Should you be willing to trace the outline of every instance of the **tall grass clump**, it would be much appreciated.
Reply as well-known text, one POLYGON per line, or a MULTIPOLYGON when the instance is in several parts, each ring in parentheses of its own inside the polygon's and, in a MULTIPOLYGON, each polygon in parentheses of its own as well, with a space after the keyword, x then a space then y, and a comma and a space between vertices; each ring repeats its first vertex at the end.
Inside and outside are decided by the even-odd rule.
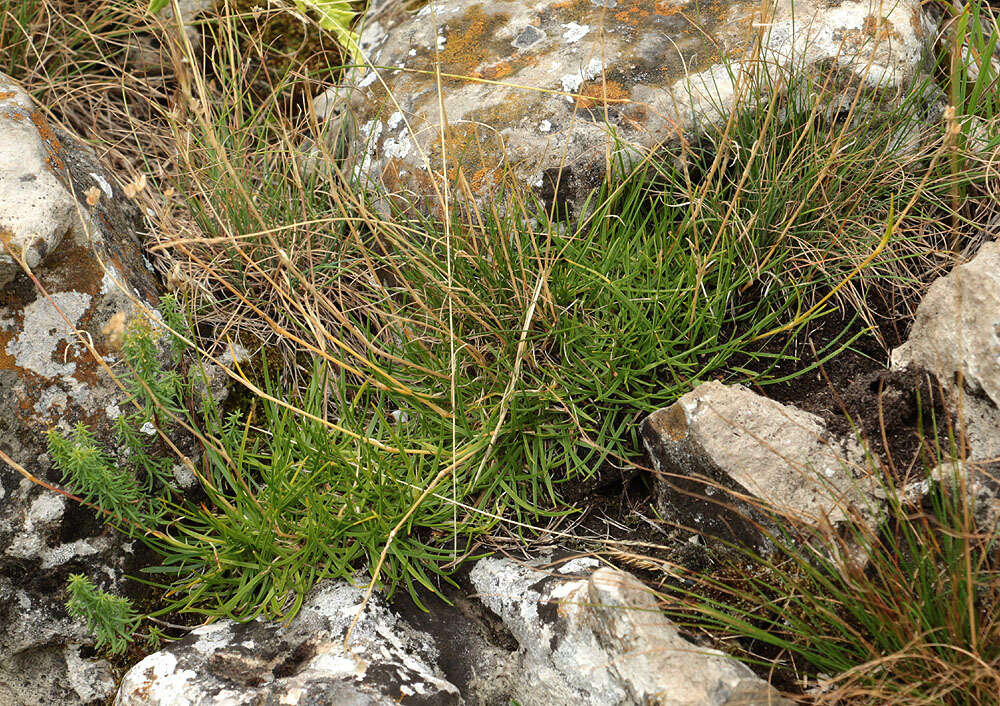
MULTIPOLYGON (((837 532, 827 526, 806 534, 772 533, 776 552, 766 557, 741 549, 708 574, 688 576, 687 589, 678 584, 662 593, 668 615, 693 630, 704 631, 784 683, 807 688, 811 704, 873 704, 878 703, 962 706, 994 704, 1000 689, 1000 555, 997 543, 997 506, 980 495, 975 483, 990 482, 986 466, 947 459, 904 490, 885 486, 886 503, 880 525, 873 527, 852 519, 837 532)), ((885 470, 873 466, 872 477, 884 477, 885 470)))
MULTIPOLYGON (((344 67, 292 65, 279 74, 257 71, 271 49, 251 32, 246 12, 226 12, 201 26, 205 42, 196 48, 186 34, 152 28, 174 61, 168 90, 145 103, 149 121, 131 131, 138 141, 144 125, 167 148, 135 157, 162 188, 162 196, 141 195, 158 219, 151 250, 194 321, 167 321, 195 360, 220 355, 234 341, 263 352, 254 366, 231 370, 243 391, 223 410, 196 392, 196 381, 156 366, 148 333, 129 338, 138 424, 161 429, 179 423, 200 440, 201 459, 193 469, 202 498, 192 502, 173 490, 155 458, 135 469, 149 512, 137 518, 90 495, 122 527, 135 523, 163 561, 144 577, 167 591, 169 609, 240 618, 291 615, 315 580, 365 569, 389 591, 405 586, 418 600, 503 523, 527 539, 577 510, 564 501, 574 486, 595 478, 608 466, 638 469, 636 420, 710 378, 769 385, 802 374, 894 316, 908 313, 931 275, 950 263, 954 222, 967 229, 997 212, 987 188, 988 164, 952 161, 967 148, 923 120, 929 84, 914 87, 910 97, 875 107, 859 93, 833 113, 829 86, 821 82, 755 83, 725 125, 616 174, 578 220, 556 222, 526 193, 481 212, 445 208, 435 219, 406 208, 390 212, 362 191, 326 146, 332 135, 309 111, 309 98, 344 67), (817 341, 816 358, 803 364, 797 358, 814 331, 832 321, 839 330, 817 341)), ((90 486, 71 455, 91 442, 83 434, 62 449, 68 476, 82 492, 90 486)), ((132 424, 121 427, 123 438, 137 442, 132 424)))
MULTIPOLYGON (((708 378, 764 384, 788 377, 774 366, 796 360, 809 334, 829 316, 842 329, 819 344, 816 363, 838 353, 886 316, 909 312, 931 272, 947 266, 951 185, 943 128, 923 123, 928 84, 916 87, 908 99, 862 110, 864 96, 832 115, 823 83, 751 86, 755 109, 737 110, 727 125, 646 164, 594 196, 585 217, 568 223, 550 221, 524 193, 477 215, 457 208, 445 219, 385 210, 369 202, 322 148, 326 134, 307 114, 282 111, 279 98, 300 79, 292 72, 275 83, 274 100, 257 103, 238 66, 227 59, 238 27, 218 25, 207 75, 192 61, 176 66, 183 101, 173 116, 183 167, 174 185, 190 210, 169 223, 157 249, 169 258, 176 285, 189 291, 207 345, 235 336, 279 350, 284 364, 267 382, 244 375, 243 385, 268 401, 257 409, 273 430, 245 482, 260 484, 280 434, 315 434, 326 440, 298 441, 288 449, 324 449, 312 460, 323 472, 292 474, 292 486, 332 475, 330 492, 342 492, 337 511, 352 531, 340 536, 318 522, 315 535, 290 529, 289 543, 337 545, 316 567, 370 566, 385 585, 434 586, 436 574, 448 569, 501 521, 523 529, 554 522, 569 511, 561 491, 594 477, 605 466, 636 467, 636 420, 708 378)), ((986 198, 971 194, 962 216, 986 209, 986 198)), ((984 178, 974 167, 960 177, 972 185, 984 178)))

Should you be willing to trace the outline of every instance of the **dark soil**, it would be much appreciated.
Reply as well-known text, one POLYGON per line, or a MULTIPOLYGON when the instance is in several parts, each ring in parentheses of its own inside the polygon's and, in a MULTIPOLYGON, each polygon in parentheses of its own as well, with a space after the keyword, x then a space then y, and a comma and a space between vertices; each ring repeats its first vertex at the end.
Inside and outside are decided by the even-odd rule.
MULTIPOLYGON (((935 436, 933 427, 946 428, 951 420, 951 414, 942 393, 931 375, 921 370, 892 371, 887 368, 888 353, 873 335, 866 335, 856 341, 850 348, 825 363, 816 371, 798 377, 787 383, 762 386, 757 390, 769 398, 821 416, 832 433, 845 436, 855 435, 896 481, 903 482, 914 469, 920 470, 920 461, 933 464, 935 450, 930 446, 935 436)), ((810 333, 807 345, 817 348, 851 322, 829 317, 810 333)), ((803 368, 814 360, 802 356, 797 361, 803 368)), ((887 340, 892 348, 903 341, 894 336, 887 340)), ((784 363, 791 373, 794 360, 784 363)))

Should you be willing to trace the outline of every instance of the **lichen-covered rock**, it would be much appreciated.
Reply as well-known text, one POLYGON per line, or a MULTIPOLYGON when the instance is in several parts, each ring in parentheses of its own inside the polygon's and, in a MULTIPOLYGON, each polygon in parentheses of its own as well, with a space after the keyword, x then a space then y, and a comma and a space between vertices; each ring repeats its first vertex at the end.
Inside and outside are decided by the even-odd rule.
POLYGON ((469 574, 482 602, 499 616, 520 643, 519 661, 510 674, 516 685, 513 698, 524 706, 547 706, 551 704, 579 704, 663 706, 785 706, 790 703, 739 662, 718 651, 697 646, 683 638, 676 627, 660 611, 652 592, 632 575, 610 568, 599 568, 596 559, 575 559, 558 566, 547 566, 541 561, 518 563, 508 559, 491 557, 480 560, 469 574))
POLYGON ((1000 459, 1000 242, 986 242, 970 262, 957 266, 947 276, 940 278, 931 285, 919 307, 907 342, 892 352, 891 361, 894 369, 916 366, 933 372, 958 407, 973 460, 1000 459))
POLYGON ((366 66, 349 72, 344 84, 319 100, 321 113, 350 117, 354 143, 353 170, 365 184, 406 201, 439 203, 444 173, 448 175, 453 198, 467 193, 484 206, 513 184, 532 189, 547 202, 577 208, 605 175, 608 162, 633 165, 652 149, 721 121, 738 99, 742 78, 768 71, 776 84, 790 73, 836 70, 838 86, 862 85, 892 96, 919 72, 933 34, 917 0, 880 3, 867 1, 779 0, 774 4, 736 0, 689 2, 677 0, 433 0, 413 14, 398 0, 371 3, 360 37, 366 66), (758 50, 753 47, 757 28, 767 27, 758 50))
POLYGON ((312 590, 298 616, 287 626, 257 620, 241 624, 223 621, 194 630, 189 636, 144 659, 125 675, 115 701, 116 706, 251 706, 374 706, 396 704, 463 704, 457 688, 445 679, 436 665, 438 651, 429 636, 412 628, 386 607, 377 595, 369 602, 351 636, 349 653, 343 649, 347 628, 360 610, 364 591, 343 581, 323 583, 312 590))
POLYGON ((701 384, 669 407, 654 412, 642 422, 641 433, 655 472, 657 506, 664 519, 711 537, 737 542, 764 552, 771 547, 762 529, 773 525, 773 515, 811 526, 828 527, 844 520, 848 513, 874 522, 878 514, 877 487, 866 472, 865 453, 853 438, 838 438, 829 432, 820 417, 762 397, 742 386, 712 382, 701 384))
MULTIPOLYGON (((59 482, 46 451, 45 432, 52 427, 68 430, 79 421, 90 426, 105 441, 124 396, 104 366, 116 366, 123 325, 137 313, 136 301, 152 306, 157 296, 156 281, 141 255, 136 233, 140 214, 86 147, 50 124, 21 89, 0 74, 0 394, 0 449, 37 478, 59 482), (37 284, 22 270, 22 262, 37 280, 37 284), (92 344, 100 361, 87 349, 92 344)), ((93 644, 83 625, 66 614, 64 585, 67 573, 83 571, 110 588, 115 586, 134 556, 132 550, 83 507, 36 485, 0 461, 0 703, 9 704, 101 702, 113 690, 105 663, 89 663, 80 656, 80 647, 93 644)))

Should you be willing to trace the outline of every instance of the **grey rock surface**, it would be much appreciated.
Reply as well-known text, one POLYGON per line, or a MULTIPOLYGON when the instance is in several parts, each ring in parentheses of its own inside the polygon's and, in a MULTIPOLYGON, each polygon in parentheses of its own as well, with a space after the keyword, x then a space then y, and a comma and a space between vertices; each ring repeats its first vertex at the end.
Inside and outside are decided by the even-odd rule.
POLYGON ((395 704, 463 704, 458 689, 445 678, 437 666, 438 651, 429 635, 414 629, 387 607, 377 595, 369 602, 351 636, 349 652, 344 649, 344 634, 361 607, 364 590, 341 581, 321 584, 310 593, 300 613, 286 626, 257 620, 241 624, 225 620, 195 630, 185 638, 145 658, 124 676, 115 701, 115 706, 355 706, 375 706, 395 704))
POLYGON ((790 704, 746 666, 716 650, 700 647, 683 638, 676 627, 662 614, 651 591, 633 576, 615 569, 599 567, 595 558, 574 559, 559 566, 536 561, 521 564, 510 559, 491 557, 480 560, 469 575, 481 601, 502 619, 521 647, 512 671, 513 697, 523 706, 570 704, 666 706, 757 706, 790 704))
MULTIPOLYGON (((117 345, 123 325, 138 312, 137 302, 152 306, 157 296, 157 282, 144 263, 138 243, 139 213, 88 148, 50 124, 25 93, 8 78, 0 74, 0 350, 0 449, 37 478, 56 483, 60 480, 47 455, 44 433, 53 427, 66 431, 79 421, 87 424, 105 441, 124 396, 104 366, 120 365, 117 345), (21 268, 22 259, 47 295, 21 268), (84 343, 93 344, 100 363, 84 343)), ((139 561, 131 545, 112 533, 88 510, 28 480, 6 464, 0 462, 0 702, 6 705, 99 703, 113 692, 107 665, 81 657, 81 648, 93 644, 83 625, 66 615, 65 577, 72 572, 85 572, 106 589, 117 589, 127 568, 139 561)))
POLYGON ((956 266, 947 276, 940 278, 931 285, 919 307, 907 342, 893 351, 891 357, 892 367, 896 369, 918 366, 933 372, 958 408, 973 460, 1000 459, 1000 242, 985 242, 971 262, 956 266))
POLYGON ((476 599, 474 590, 464 571, 451 577, 457 581, 457 586, 446 584, 439 587, 447 601, 428 595, 421 595, 420 600, 425 610, 412 603, 408 598, 400 596, 393 606, 410 625, 432 637, 440 653, 438 663, 446 678, 458 688, 467 703, 479 706, 510 706, 519 667, 518 643, 500 619, 476 599))
POLYGON ((920 502, 929 495, 933 487, 937 486, 952 494, 965 491, 968 509, 977 530, 988 537, 993 536, 1000 528, 1000 462, 984 463, 954 460, 939 465, 932 469, 925 479, 906 485, 902 490, 901 499, 908 502, 920 502))
POLYGON ((663 518, 704 535, 733 541, 765 551, 770 546, 759 526, 770 527, 772 515, 811 526, 830 526, 845 520, 849 511, 874 522, 879 510, 876 487, 866 472, 865 452, 853 438, 839 438, 829 432, 819 417, 763 397, 742 386, 712 382, 701 384, 669 407, 654 412, 642 422, 641 434, 655 471, 657 506, 663 518))
POLYGON ((427 201, 428 209, 437 207, 447 174, 453 198, 469 194, 479 206, 491 202, 513 185, 530 188, 546 202, 577 209, 604 176, 609 159, 631 166, 664 143, 674 143, 722 120, 740 97, 746 76, 787 80, 787 73, 836 70, 836 85, 865 87, 891 99, 919 73, 933 40, 932 24, 916 0, 880 3, 863 0, 780 0, 773 4, 727 0, 705 3, 676 0, 497 0, 435 0, 410 13, 399 0, 372 3, 362 27, 361 42, 366 65, 349 72, 343 84, 318 100, 320 114, 345 120, 354 145, 353 172, 375 191, 399 195, 398 203, 427 201), (768 27, 758 51, 754 50, 754 30, 768 27))

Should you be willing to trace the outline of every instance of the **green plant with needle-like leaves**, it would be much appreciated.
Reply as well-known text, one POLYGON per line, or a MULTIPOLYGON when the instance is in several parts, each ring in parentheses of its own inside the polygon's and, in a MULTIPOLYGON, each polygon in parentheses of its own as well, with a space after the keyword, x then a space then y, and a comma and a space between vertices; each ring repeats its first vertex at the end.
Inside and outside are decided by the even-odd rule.
POLYGON ((95 635, 97 648, 106 648, 112 654, 124 653, 133 638, 141 618, 129 599, 113 595, 101 590, 85 576, 80 574, 71 574, 68 579, 67 586, 69 597, 66 605, 70 615, 85 620, 91 632, 95 635))

